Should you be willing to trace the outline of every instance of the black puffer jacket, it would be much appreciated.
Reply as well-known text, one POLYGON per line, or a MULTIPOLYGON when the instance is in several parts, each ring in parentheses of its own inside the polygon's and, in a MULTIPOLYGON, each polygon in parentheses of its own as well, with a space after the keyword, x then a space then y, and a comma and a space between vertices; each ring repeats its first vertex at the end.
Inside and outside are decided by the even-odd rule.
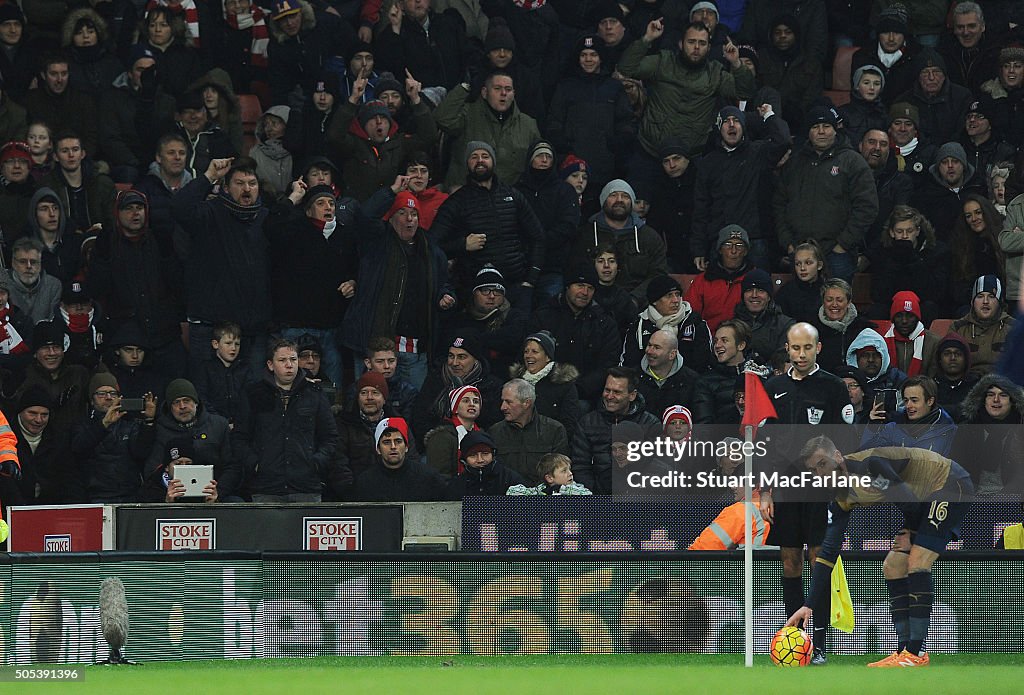
POLYGON ((441 477, 432 470, 416 462, 408 454, 404 463, 399 469, 390 469, 385 467, 378 457, 375 465, 356 478, 354 489, 345 496, 348 501, 393 502, 436 501, 445 499, 445 485, 441 477))
POLYGON ((734 400, 734 394, 737 378, 743 368, 742 362, 740 366, 730 366, 716 361, 708 372, 700 375, 695 386, 691 410, 696 424, 725 424, 738 423, 740 419, 734 400))
POLYGON ((918 246, 898 244, 880 248, 878 254, 872 260, 872 276, 871 295, 877 311, 887 310, 897 292, 907 290, 915 292, 922 301, 936 302, 939 311, 950 311, 947 304, 949 285, 949 272, 951 265, 948 247, 941 242, 929 241, 922 235, 918 239, 918 246))
POLYGON ((660 418, 665 409, 674 405, 682 405, 688 408, 692 407, 694 389, 698 378, 698 373, 684 364, 679 354, 673 372, 667 377, 659 382, 649 371, 647 356, 643 358, 640 364, 641 374, 640 379, 639 392, 645 399, 651 413, 660 418))
POLYGON ((920 122, 918 128, 922 138, 934 143, 943 143, 953 140, 963 124, 966 110, 973 98, 969 89, 953 82, 947 77, 939 93, 934 96, 926 96, 919 83, 915 83, 913 88, 899 96, 893 103, 905 102, 914 105, 919 111, 920 122))
POLYGON ((857 91, 852 89, 850 102, 837 109, 843 121, 848 140, 854 148, 858 147, 864 135, 868 130, 875 129, 887 131, 889 118, 886 107, 879 98, 871 102, 864 100, 857 91))
POLYGON ((615 424, 626 421, 634 422, 644 428, 644 439, 648 440, 661 435, 661 420, 646 410, 646 403, 643 396, 639 393, 624 415, 611 414, 602 405, 588 413, 581 419, 579 436, 575 439, 572 448, 573 473, 575 482, 580 484, 597 494, 612 494, 612 470, 613 462, 611 457, 612 429, 615 424))
POLYGON ((535 311, 530 322, 529 332, 548 330, 556 339, 556 353, 554 357, 557 362, 574 366, 581 373, 577 385, 580 397, 587 400, 599 397, 605 382, 605 370, 618 364, 621 346, 614 320, 599 306, 592 303, 578 314, 574 314, 565 301, 565 293, 561 293, 535 311))
POLYGON ((330 491, 335 491, 348 481, 341 480, 334 454, 336 448, 337 430, 330 405, 317 386, 304 378, 304 373, 301 369, 286 402, 282 393, 269 376, 247 387, 233 431, 232 445, 246 470, 249 491, 253 493, 279 495, 298 493, 321 493, 324 482, 330 491))
POLYGON ((470 282, 480 268, 489 263, 501 271, 507 283, 536 282, 544 262, 545 241, 544 230, 525 196, 513 187, 500 183, 495 176, 489 189, 476 184, 471 181, 454 193, 440 206, 429 233, 450 260, 456 261, 458 276, 462 285, 470 282), (488 235, 486 245, 480 251, 466 252, 466 236, 479 233, 488 235))
POLYGON ((107 428, 101 423, 105 414, 94 411, 75 427, 71 445, 72 452, 78 459, 80 468, 86 472, 89 502, 132 502, 137 500, 141 485, 144 462, 153 447, 155 435, 155 426, 142 424, 140 420, 125 416, 107 428))
POLYGON ((820 275, 816 281, 808 283, 795 277, 780 288, 774 297, 774 302, 782 313, 789 316, 796 321, 812 323, 817 317, 822 300, 821 291, 823 279, 820 275))

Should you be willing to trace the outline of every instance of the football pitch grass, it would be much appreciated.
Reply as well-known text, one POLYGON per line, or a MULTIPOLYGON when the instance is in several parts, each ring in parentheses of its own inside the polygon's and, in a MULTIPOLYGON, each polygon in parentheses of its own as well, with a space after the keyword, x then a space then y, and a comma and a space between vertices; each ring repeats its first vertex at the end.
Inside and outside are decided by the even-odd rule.
POLYGON ((983 692, 987 695, 1023 692, 1024 654, 934 655, 930 666, 922 669, 868 669, 865 665, 879 656, 831 656, 827 667, 781 668, 773 666, 767 656, 756 656, 754 668, 744 668, 742 655, 621 655, 401 657, 335 657, 225 661, 159 662, 136 666, 87 666, 84 682, 61 684, 16 685, 21 692, 62 692, 142 695, 173 692, 181 694, 232 693, 283 695, 293 693, 414 693, 428 695, 511 693, 518 695, 553 693, 558 695, 611 693, 617 695, 680 693, 712 693, 716 695, 736 695, 741 693, 840 694, 898 693, 902 695, 983 692))

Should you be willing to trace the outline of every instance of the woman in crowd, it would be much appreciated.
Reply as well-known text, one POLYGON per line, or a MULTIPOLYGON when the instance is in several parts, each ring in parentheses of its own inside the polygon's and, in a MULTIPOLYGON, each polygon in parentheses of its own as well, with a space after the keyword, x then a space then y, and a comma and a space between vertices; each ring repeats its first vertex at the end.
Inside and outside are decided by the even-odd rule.
POLYGON ((853 303, 853 290, 849 283, 839 278, 833 278, 823 282, 821 293, 821 305, 815 318, 811 323, 818 329, 822 348, 818 358, 818 364, 827 371, 833 372, 846 363, 847 350, 858 334, 865 328, 870 328, 874 325, 866 318, 858 314, 857 308, 853 303))
POLYGON ((577 429, 581 413, 576 382, 579 376, 578 370, 572 364, 564 364, 553 361, 556 347, 556 340, 547 330, 528 335, 523 344, 523 361, 512 366, 509 371, 510 378, 521 378, 534 385, 537 394, 535 406, 538 413, 556 420, 564 426, 570 446, 577 429))
POLYGON ((185 36, 186 32, 185 21, 181 14, 176 14, 166 6, 157 5, 148 10, 140 28, 138 42, 151 50, 155 58, 157 78, 165 91, 176 98, 185 92, 191 84, 202 76, 202 60, 198 51, 186 45, 185 36))
MULTIPOLYGON (((1005 285, 1005 255, 999 245, 998 239, 1002 224, 1001 216, 995 206, 981 194, 969 193, 962 203, 962 215, 958 217, 953 227, 950 241, 952 261, 950 281, 954 308, 968 303, 971 297, 971 287, 978 277, 984 275, 997 275, 1005 285)), ((957 316, 965 312, 956 310, 957 316)))

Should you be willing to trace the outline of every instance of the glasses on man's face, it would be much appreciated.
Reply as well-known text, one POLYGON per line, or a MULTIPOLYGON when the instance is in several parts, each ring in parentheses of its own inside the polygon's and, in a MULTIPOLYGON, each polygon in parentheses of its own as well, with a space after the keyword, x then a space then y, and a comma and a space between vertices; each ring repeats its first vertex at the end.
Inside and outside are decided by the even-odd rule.
POLYGON ((13 263, 18 266, 29 267, 39 266, 41 263, 41 259, 14 258, 13 263))
POLYGON ((740 251, 746 249, 746 244, 742 242, 725 242, 721 247, 729 251, 740 251))
POLYGON ((100 398, 107 399, 111 399, 116 398, 120 396, 119 392, 115 390, 99 390, 95 392, 94 391, 93 396, 100 398))
POLYGON ((502 296, 505 294, 504 290, 497 288, 488 288, 484 289, 478 289, 477 291, 486 296, 502 296))

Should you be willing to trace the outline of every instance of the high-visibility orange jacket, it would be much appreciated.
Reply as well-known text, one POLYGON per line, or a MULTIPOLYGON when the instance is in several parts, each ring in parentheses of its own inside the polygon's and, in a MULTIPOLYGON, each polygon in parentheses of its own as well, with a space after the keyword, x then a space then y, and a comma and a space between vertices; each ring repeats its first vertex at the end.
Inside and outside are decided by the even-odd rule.
MULTIPOLYGON (((689 547, 689 550, 732 550, 745 542, 744 520, 744 502, 740 501, 725 507, 712 522, 689 547)), ((752 495, 752 501, 749 513, 753 519, 753 524, 751 529, 752 543, 754 549, 764 548, 764 541, 770 529, 770 524, 762 517, 759 507, 759 492, 755 490, 752 495)))

